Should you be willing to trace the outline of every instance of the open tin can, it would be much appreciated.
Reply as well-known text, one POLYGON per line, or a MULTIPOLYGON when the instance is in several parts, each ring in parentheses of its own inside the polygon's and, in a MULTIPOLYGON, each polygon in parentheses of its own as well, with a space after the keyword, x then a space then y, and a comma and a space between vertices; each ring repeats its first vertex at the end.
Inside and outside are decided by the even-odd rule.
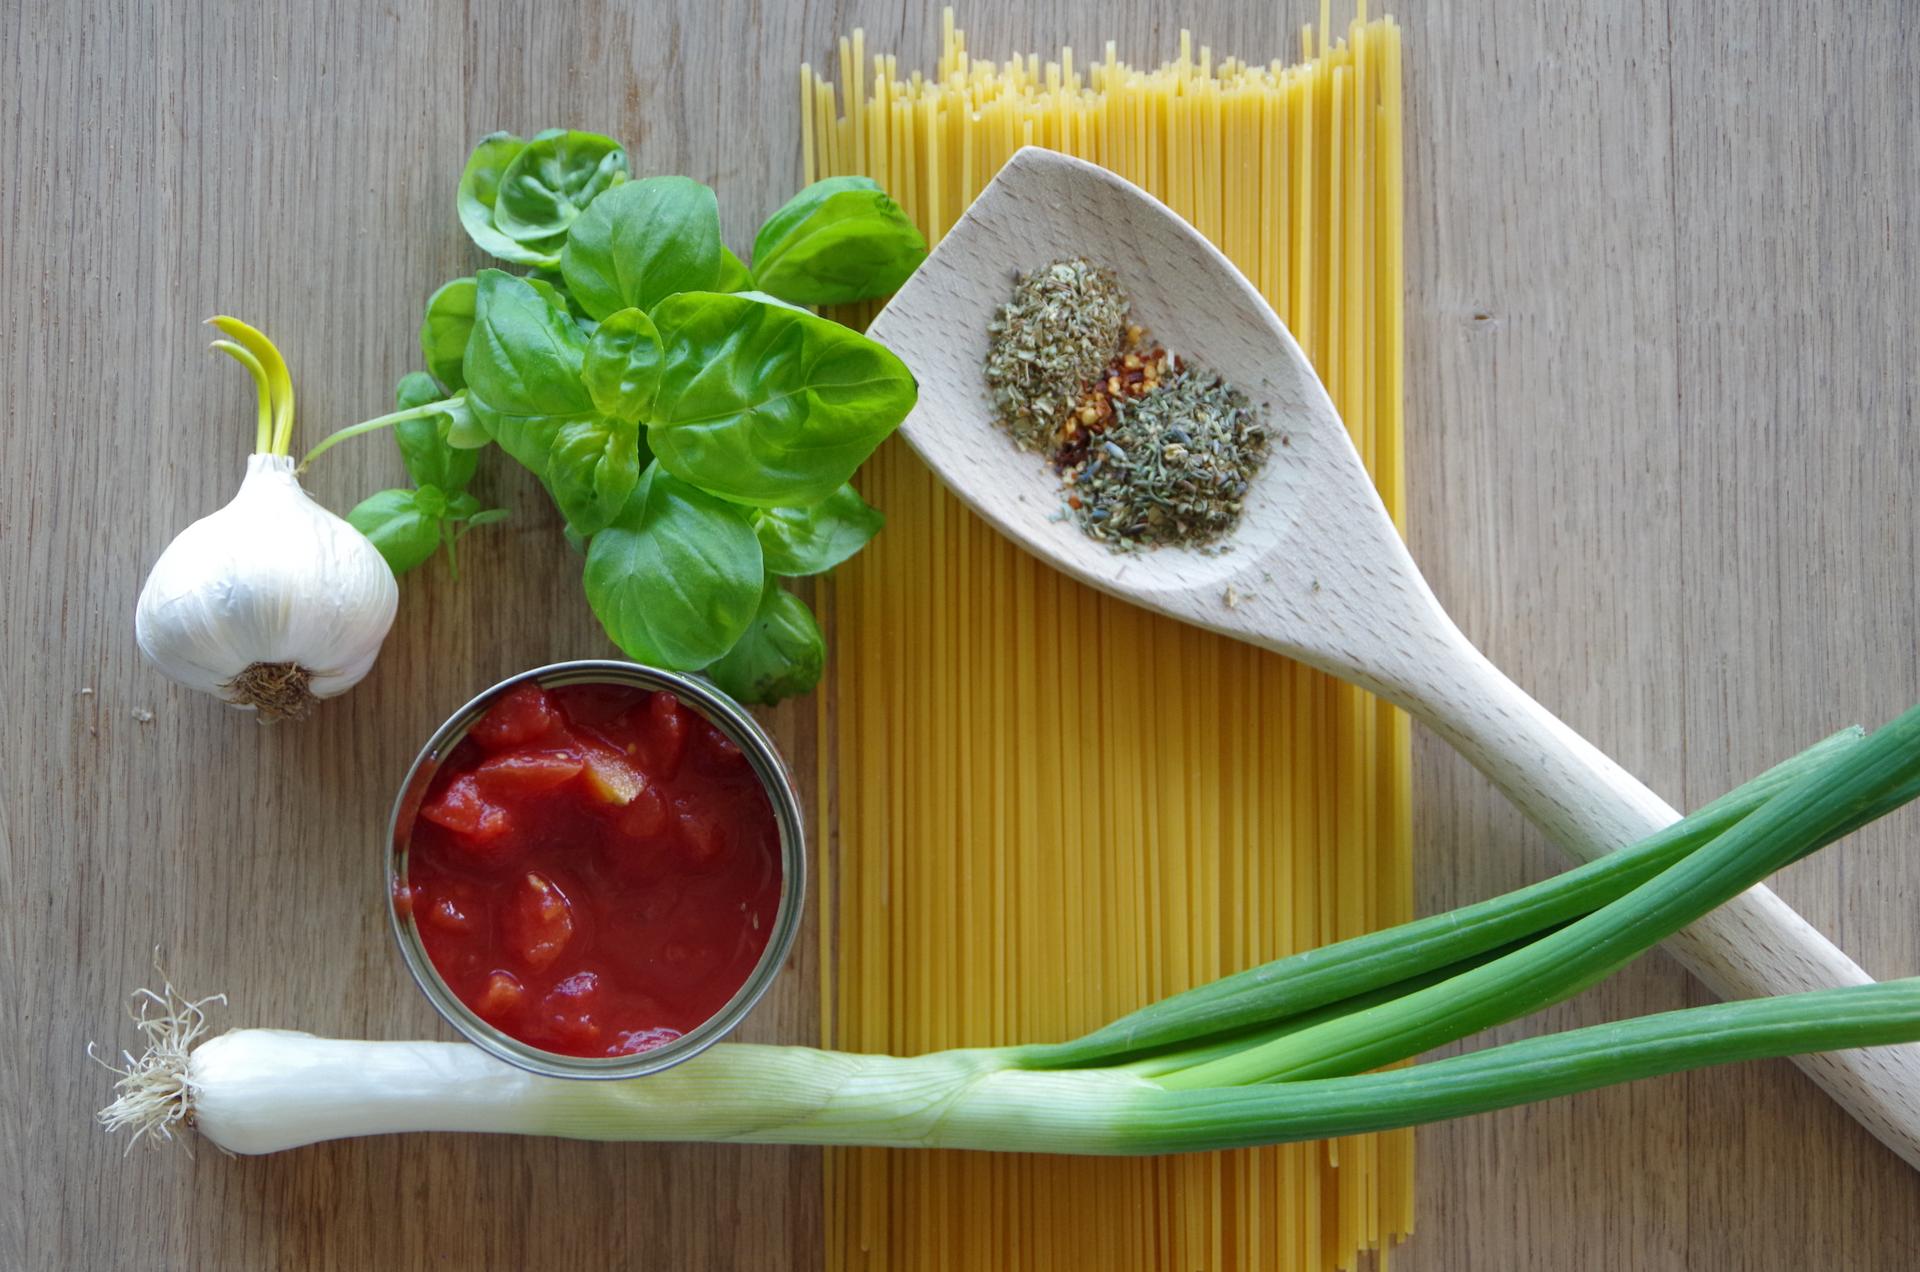
POLYGON ((546 1076, 595 1079, 629 1078, 661 1071, 694 1056, 731 1032, 771 986, 792 947, 803 911, 805 872, 804 821, 788 772, 770 738, 743 708, 702 679, 621 661, 580 659, 532 669, 498 683, 461 707, 427 741, 410 767, 393 807, 384 861, 386 903, 399 950, 415 982, 442 1016, 467 1040, 510 1064, 546 1076), (771 804, 778 831, 781 887, 769 941, 745 982, 715 1014, 681 1036, 649 1050, 613 1057, 579 1057, 535 1047, 495 1027, 462 1002, 438 971, 427 952, 410 905, 400 904, 400 898, 409 897, 408 860, 411 837, 419 809, 442 763, 489 708, 512 689, 529 681, 547 689, 591 683, 670 692, 739 747, 771 804))

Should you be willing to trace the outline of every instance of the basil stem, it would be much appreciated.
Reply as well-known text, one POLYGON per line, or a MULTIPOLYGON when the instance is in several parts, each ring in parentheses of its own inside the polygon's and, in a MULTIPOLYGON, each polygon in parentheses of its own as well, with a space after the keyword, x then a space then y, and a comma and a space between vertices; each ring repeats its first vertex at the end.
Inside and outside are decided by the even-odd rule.
POLYGON ((436 401, 360 422, 341 429, 330 435, 309 451, 300 462, 299 467, 302 471, 321 455, 338 443, 352 437, 392 426, 405 421, 439 413, 446 409, 446 401, 436 401))

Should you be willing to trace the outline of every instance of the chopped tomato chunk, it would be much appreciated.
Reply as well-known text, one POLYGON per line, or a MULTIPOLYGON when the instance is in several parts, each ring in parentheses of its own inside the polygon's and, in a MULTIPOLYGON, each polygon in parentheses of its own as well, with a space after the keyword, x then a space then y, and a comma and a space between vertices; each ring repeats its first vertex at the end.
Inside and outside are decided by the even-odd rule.
POLYGON ((566 749, 531 749, 497 754, 482 762, 475 771, 476 780, 483 791, 497 795, 521 795, 547 791, 577 776, 583 769, 583 760, 578 752, 566 749))
POLYGON ((642 764, 648 771, 663 779, 671 779, 677 774, 687 742, 687 715, 676 696, 668 691, 657 691, 651 695, 647 704, 647 729, 641 753, 642 764))
POLYGON ((618 825, 622 834, 635 840, 649 840, 661 834, 668 825, 668 810, 664 800, 656 787, 648 783, 642 786, 619 819, 618 825))
POLYGON ((472 1004, 475 1011, 487 1019, 497 1021, 510 1015, 521 1006, 525 998, 525 991, 520 981, 510 973, 503 970, 494 970, 488 975, 472 1004))
POLYGON ((547 877, 530 871, 515 890, 511 904, 504 917, 509 947, 528 968, 536 971, 545 968, 557 959, 572 937, 574 926, 569 900, 547 877))
POLYGON ((544 737, 558 726, 560 721, 545 692, 539 686, 530 683, 517 686, 506 694, 472 726, 468 734, 489 750, 500 750, 524 745, 544 737))
POLYGON ((457 833, 481 841, 497 839, 510 828, 511 820, 505 809, 487 800, 481 793, 475 774, 461 774, 450 783, 437 800, 422 807, 420 816, 457 833))
POLYGON ((601 1027, 590 1012, 561 1007, 553 1007, 544 1011, 540 1022, 547 1037, 542 1040, 550 1045, 557 1043, 571 1054, 580 1054, 582 1049, 592 1046, 601 1036, 601 1027))
POLYGON ((600 991, 600 980, 596 973, 589 971, 580 971, 563 978, 554 986, 549 995, 550 1001, 558 1001, 577 1007, 589 1005, 598 998, 600 991))
POLYGON ((583 761, 588 789, 604 803, 622 806, 631 804, 646 786, 646 779, 627 757, 602 744, 590 743, 583 748, 583 761))
POLYGON ((425 908, 421 920, 447 931, 465 933, 474 931, 475 921, 468 908, 471 903, 451 895, 442 895, 433 899, 425 908))
POLYGON ((718 861, 726 851, 726 827, 711 810, 683 805, 675 811, 682 847, 688 861, 698 867, 706 867, 718 861))
POLYGON ((630 1055, 652 1050, 683 1036, 680 1030, 665 1026, 622 1031, 606 1051, 609 1056, 630 1055))
POLYGON ((709 723, 702 725, 700 732, 703 751, 720 767, 744 764, 745 757, 740 747, 716 726, 709 723))
POLYGON ((543 1000, 540 1024, 554 1039, 571 1048, 582 1048, 595 1043, 601 1035, 601 1028, 593 1013, 600 996, 600 980, 593 971, 581 971, 568 976, 558 982, 543 1000))

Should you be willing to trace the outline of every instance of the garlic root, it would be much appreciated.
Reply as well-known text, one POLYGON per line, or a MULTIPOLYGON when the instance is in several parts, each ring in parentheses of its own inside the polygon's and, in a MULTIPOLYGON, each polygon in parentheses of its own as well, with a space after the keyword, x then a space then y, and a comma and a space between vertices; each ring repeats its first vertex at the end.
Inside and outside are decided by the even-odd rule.
POLYGON ((255 709, 264 721, 273 722, 303 718, 318 699, 310 690, 311 674, 298 664, 257 662, 248 666, 226 686, 228 701, 242 707, 255 709))

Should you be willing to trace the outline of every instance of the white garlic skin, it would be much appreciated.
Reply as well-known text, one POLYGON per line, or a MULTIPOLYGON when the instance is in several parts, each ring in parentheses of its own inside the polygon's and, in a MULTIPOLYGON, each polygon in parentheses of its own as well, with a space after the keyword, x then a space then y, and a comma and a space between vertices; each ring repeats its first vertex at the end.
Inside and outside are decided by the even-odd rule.
POLYGON ((397 612, 398 588, 392 572, 373 544, 350 524, 315 502, 299 485, 290 456, 255 453, 238 493, 226 506, 185 528, 162 553, 144 584, 136 609, 136 639, 146 659, 177 682, 233 702, 229 686, 242 671, 255 663, 293 663, 309 673, 308 689, 315 698, 333 697, 353 686, 368 673, 397 612))

